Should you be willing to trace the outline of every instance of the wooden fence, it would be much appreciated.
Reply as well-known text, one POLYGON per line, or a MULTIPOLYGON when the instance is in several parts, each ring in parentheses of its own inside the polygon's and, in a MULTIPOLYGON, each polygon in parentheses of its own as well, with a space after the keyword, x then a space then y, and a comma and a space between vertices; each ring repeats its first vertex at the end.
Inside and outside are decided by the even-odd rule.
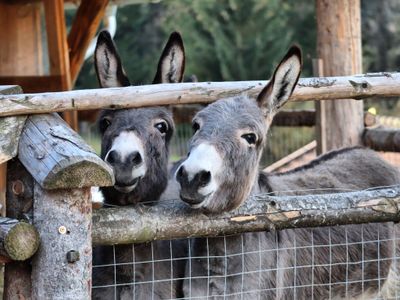
MULTIPOLYGON (((22 94, 14 87, 1 87, 0 94, 17 92, 17 95, 0 95, 0 163, 7 163, 6 203, 1 203, 6 209, 8 219, 2 219, 0 223, 0 240, 4 241, 0 250, 6 263, 5 276, 5 299, 20 297, 38 299, 90 299, 91 286, 92 245, 105 245, 197 236, 211 236, 249 231, 367 222, 400 221, 400 187, 395 187, 379 190, 327 195, 272 197, 265 195, 251 201, 233 213, 215 216, 208 216, 192 212, 177 200, 168 205, 145 208, 139 211, 134 208, 99 209, 93 213, 90 201, 90 186, 111 186, 114 180, 112 170, 58 115, 46 113, 59 111, 107 108, 113 109, 157 105, 210 102, 220 98, 246 93, 254 97, 266 82, 225 82, 221 83, 190 83, 36 94, 22 94), (28 239, 33 242, 34 247, 26 248, 28 239), (25 220, 26 226, 21 224, 20 219, 25 220), (20 262, 31 257, 31 265, 27 260, 20 262), (6 243, 13 241, 11 246, 6 243)), ((351 98, 360 99, 371 96, 400 96, 400 73, 379 73, 345 77, 302 79, 293 96, 292 101, 351 98)), ((398 151, 398 132, 385 132, 387 138, 381 143, 382 134, 376 136, 371 128, 365 133, 367 144, 374 148, 385 149, 388 140, 393 140, 398 151)))

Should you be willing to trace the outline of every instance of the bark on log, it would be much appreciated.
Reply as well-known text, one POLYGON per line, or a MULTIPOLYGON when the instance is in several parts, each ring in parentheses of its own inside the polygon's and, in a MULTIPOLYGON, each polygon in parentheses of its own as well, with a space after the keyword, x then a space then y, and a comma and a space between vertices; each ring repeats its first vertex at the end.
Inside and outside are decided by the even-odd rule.
MULTIPOLYGON (((361 29, 361 23, 360 0, 316 0, 317 38, 317 49, 318 57, 323 61, 323 76, 335 76, 357 74, 362 72, 361 29)), ((326 143, 326 149, 321 149, 325 151, 362 144, 362 133, 364 129, 363 118, 363 102, 344 98, 354 98, 352 97, 343 97, 341 101, 330 101, 324 102, 324 107, 321 107, 321 112, 324 116, 323 121, 327 123, 323 127, 326 143)), ((354 82, 350 80, 349 83, 354 85, 355 89, 364 87, 368 90, 368 83, 354 82)))
POLYGON ((68 126, 58 115, 38 115, 29 117, 22 133, 19 145, 19 159, 34 178, 43 188, 48 189, 71 188, 77 188, 93 186, 107 186, 112 185, 114 180, 112 170, 105 162, 101 160, 87 144, 83 141, 81 137, 68 127, 68 126))
MULTIPOLYGON (((115 109, 161 105, 171 105, 194 103, 209 103, 222 98, 236 96, 244 93, 252 97, 256 97, 265 85, 267 81, 245 81, 243 82, 219 82, 185 83, 135 86, 119 88, 84 90, 50 93, 26 94, 7 96, 0 96, 0 117, 5 116, 25 114, 35 114, 62 111, 98 109, 104 108, 115 109)), ((400 96, 400 73, 374 73, 370 74, 338 77, 314 78, 307 78, 301 79, 292 96, 290 101, 332 100, 348 98, 361 99, 378 95, 382 97, 400 96)))
POLYGON ((400 152, 400 129, 390 129, 376 128, 374 129, 365 129, 363 136, 364 145, 372 149, 377 151, 396 152, 400 152))
POLYGON ((38 248, 40 239, 37 231, 34 226, 30 224, 25 222, 21 222, 15 219, 7 218, 0 217, 0 254, 3 256, 9 257, 10 259, 18 261, 23 261, 31 258, 38 248))
MULTIPOLYGON (((17 117, 10 117, 0 118, 0 164, 5 162, 11 159, 17 155, 18 145, 19 138, 27 116, 19 116, 17 117)), ((18 86, 0 86, 0 94, 5 95, 14 94, 18 94, 22 93, 22 89, 18 86)))
POLYGON ((32 260, 32 299, 90 299, 91 286, 92 247, 91 242, 91 215, 90 188, 70 190, 45 191, 39 185, 35 183, 34 224, 41 237, 41 244, 37 253, 32 260))
POLYGON ((104 245, 138 243, 155 240, 178 238, 227 235, 253 231, 267 231, 290 228, 326 226, 348 224, 357 224, 371 222, 400 221, 400 185, 394 188, 356 192, 317 195, 295 196, 273 196, 263 195, 251 198, 238 209, 230 213, 215 215, 206 215, 200 212, 192 210, 179 202, 151 207, 141 207, 137 209, 132 207, 101 209, 94 212, 93 219, 92 241, 94 245, 104 245))

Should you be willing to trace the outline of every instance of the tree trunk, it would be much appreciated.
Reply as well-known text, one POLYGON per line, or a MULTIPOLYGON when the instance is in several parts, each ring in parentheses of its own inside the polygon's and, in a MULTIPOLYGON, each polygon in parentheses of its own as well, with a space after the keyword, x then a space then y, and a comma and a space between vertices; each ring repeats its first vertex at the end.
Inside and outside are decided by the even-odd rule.
MULTIPOLYGON (((357 74, 362 73, 361 32, 360 0, 316 0, 317 30, 317 47, 318 57, 322 59, 323 63, 324 76, 335 76, 357 74)), ((328 101, 324 103, 324 120, 328 126, 320 126, 325 129, 326 143, 326 151, 343 147, 362 144, 361 138, 363 130, 363 101, 346 100, 344 101, 328 101)))

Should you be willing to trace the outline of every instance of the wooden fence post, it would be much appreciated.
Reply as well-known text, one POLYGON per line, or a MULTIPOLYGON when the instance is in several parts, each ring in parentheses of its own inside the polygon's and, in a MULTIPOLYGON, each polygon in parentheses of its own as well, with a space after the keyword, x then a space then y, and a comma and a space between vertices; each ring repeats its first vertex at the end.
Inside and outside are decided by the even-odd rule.
MULTIPOLYGON (((22 218, 30 218, 32 214, 33 196, 33 178, 16 158, 8 163, 7 176, 7 216, 11 218, 21 219, 22 218)), ((4 299, 31 299, 31 266, 29 262, 10 262, 5 265, 4 292, 4 299)))
MULTIPOLYGON (((19 219, 24 212, 28 212, 31 207, 26 199, 32 200, 29 195, 30 187, 33 193, 33 184, 29 185, 29 180, 33 181, 28 173, 23 173, 23 182, 20 181, 23 190, 19 189, 19 192, 13 194, 13 184, 16 180, 20 180, 23 170, 18 166, 18 162, 10 160, 17 155, 19 137, 26 120, 26 116, 19 117, 8 117, 0 119, 0 133, 2 137, 0 141, 0 195, 1 215, 19 219), (26 209, 23 213, 21 209, 22 205, 26 209), (20 201, 23 197, 24 201, 20 201)), ((30 266, 28 262, 9 262, 5 265, 4 272, 4 284, 3 299, 15 299, 19 297, 26 299, 30 299, 31 292, 30 275, 30 266)), ((22 89, 18 86, 0 86, 0 94, 13 94, 22 93, 22 89)))
POLYGON ((91 235, 92 217, 90 186, 107 186, 113 184, 113 178, 112 169, 96 155, 92 150, 58 115, 37 115, 29 117, 20 138, 18 158, 32 176, 34 180, 33 203, 33 223, 41 236, 41 243, 38 251, 32 261, 32 299, 90 299, 91 289, 91 275, 92 253, 91 235))
MULTIPOLYGON (((360 74, 362 71, 360 5, 360 0, 316 0, 317 32, 317 47, 318 57, 322 59, 324 75, 329 76, 360 74)), ((358 145, 362 144, 361 138, 364 127, 363 120, 363 102, 352 100, 341 101, 326 101, 321 111, 322 119, 320 119, 330 126, 321 125, 324 130, 324 134, 326 138, 326 150, 330 150, 347 146, 358 145)))
POLYGON ((39 184, 35 182, 34 195, 34 224, 41 235, 41 246, 32 261, 32 299, 90 299, 91 291, 91 268, 92 264, 91 221, 92 214, 91 205, 90 188, 67 190, 44 190, 39 184))

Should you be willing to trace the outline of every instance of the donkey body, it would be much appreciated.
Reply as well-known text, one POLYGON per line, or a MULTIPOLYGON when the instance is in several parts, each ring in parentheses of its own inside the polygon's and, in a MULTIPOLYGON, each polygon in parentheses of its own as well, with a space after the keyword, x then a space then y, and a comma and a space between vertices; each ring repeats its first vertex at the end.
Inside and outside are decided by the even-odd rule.
MULTIPOLYGON (((393 289, 400 287, 392 259, 396 246, 392 239, 395 229, 392 223, 385 223, 310 229, 297 229, 274 232, 249 233, 232 236, 192 240, 191 259, 187 265, 183 290, 185 297, 243 299, 313 299, 369 299, 380 296, 387 298, 393 297, 393 289)), ((333 151, 300 168, 281 174, 269 174, 257 171, 268 128, 275 114, 291 95, 299 77, 301 66, 301 53, 297 47, 292 47, 277 68, 270 82, 262 91, 255 101, 244 96, 219 100, 198 113, 193 120, 194 135, 191 141, 189 156, 176 171, 176 178, 180 185, 180 198, 193 207, 211 213, 219 213, 235 209, 252 194, 271 192, 277 194, 288 191, 295 194, 325 193, 330 190, 364 189, 374 187, 395 185, 400 182, 399 172, 371 151, 360 148, 333 151)))
MULTIPOLYGON (((158 202, 167 185, 169 176, 168 171, 169 143, 173 133, 174 127, 171 111, 164 107, 145 108, 116 110, 105 110, 101 112, 99 120, 100 131, 102 135, 101 157, 113 167, 115 178, 115 186, 100 189, 104 196, 104 205, 115 206, 153 204, 158 202)), ((184 270, 184 260, 171 263, 172 258, 184 256, 185 248, 177 241, 163 241, 136 245, 120 245, 112 247, 101 246, 94 249, 93 294, 93 299, 149 299, 159 299, 174 298, 179 296, 181 282, 177 280, 170 280, 173 276, 181 278, 184 270), (159 279, 159 283, 149 284, 153 279, 159 279), (162 260, 161 262, 151 263, 151 259, 162 260)), ((108 32, 102 32, 99 36, 95 53, 95 61, 96 71, 101 87, 117 87, 131 85, 125 74, 115 46, 108 32)), ((183 76, 185 59, 182 39, 178 33, 172 33, 165 47, 158 64, 158 68, 153 83, 168 83, 181 82, 183 76)))

